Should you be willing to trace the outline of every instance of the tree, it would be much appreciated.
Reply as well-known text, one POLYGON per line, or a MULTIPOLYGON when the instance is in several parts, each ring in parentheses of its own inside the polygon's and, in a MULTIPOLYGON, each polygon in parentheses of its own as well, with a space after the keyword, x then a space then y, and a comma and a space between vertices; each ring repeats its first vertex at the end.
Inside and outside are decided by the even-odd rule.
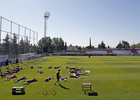
POLYGON ((122 41, 122 44, 123 48, 130 49, 130 46, 128 42, 126 41, 122 41))
POLYGON ((42 53, 43 51, 43 40, 45 38, 40 39, 38 43, 38 48, 37 46, 38 50, 37 48, 38 53, 42 53))
POLYGON ((102 40, 101 44, 101 48, 103 49, 107 48, 105 46, 105 44, 102 40))
POLYGON ((46 38, 43 37, 39 42, 39 46, 38 46, 40 53, 41 51, 44 52, 52 52, 52 41, 50 37, 44 37, 46 38))
POLYGON ((101 45, 99 44, 98 43, 98 48, 101 49, 101 45))
POLYGON ((3 42, 4 51, 5 53, 10 54, 10 48, 9 50, 10 46, 10 38, 8 34, 7 34, 5 38, 4 40, 3 38, 4 44, 3 42))
POLYGON ((109 49, 110 47, 111 46, 106 47, 109 49))
POLYGON ((35 53, 37 49, 37 48, 35 44, 32 45, 31 43, 30 47, 30 51, 28 52, 35 53))
POLYGON ((78 46, 78 50, 82 50, 81 46, 78 46))
POLYGON ((58 38, 53 37, 55 38, 52 39, 53 43, 53 49, 56 53, 58 50, 58 46, 59 46, 58 42, 58 38))
POLYGON ((134 45, 130 45, 132 46, 129 48, 134 49, 136 48, 136 44, 132 44, 134 45))
POLYGON ((120 41, 119 44, 115 47, 118 48, 130 49, 130 46, 128 42, 126 41, 122 41, 122 44, 120 41))
POLYGON ((140 43, 136 44, 131 45, 130 49, 131 47, 131 49, 140 48, 140 43))
POLYGON ((45 37, 47 38, 43 38, 39 40, 38 45, 38 53, 42 53, 43 49, 42 49, 44 46, 44 41, 46 41, 46 48, 49 50, 46 52, 54 52, 66 50, 67 46, 66 41, 64 45, 64 42, 62 38, 55 37, 51 39, 50 37, 45 37))
POLYGON ((23 38, 21 38, 21 40, 19 42, 19 53, 22 54, 24 53, 24 47, 25 47, 23 38))
POLYGON ((91 49, 91 46, 86 46, 85 49, 91 49))
POLYGON ((65 52, 67 49, 67 42, 65 42, 64 47, 65 52))
POLYGON ((29 53, 30 47, 30 40, 29 42, 28 37, 26 37, 24 41, 24 53, 29 53))
POLYGON ((122 48, 122 43, 120 41, 119 44, 115 47, 118 48, 122 48))
POLYGON ((40 39, 38 43, 38 53, 42 53, 47 51, 47 46, 46 48, 47 44, 47 36, 45 39, 44 37, 40 39), (45 43, 46 43, 46 44, 45 45, 45 43))
POLYGON ((53 51, 52 48, 52 41, 50 37, 45 38, 48 40, 46 40, 47 44, 46 42, 47 46, 46 44, 48 51, 48 52, 52 52, 53 51))
POLYGON ((51 39, 50 37, 47 37, 47 44, 48 52, 59 52, 67 49, 66 48, 65 46, 67 46, 66 42, 65 44, 62 38, 60 37, 61 38, 55 37, 51 39))
POLYGON ((53 46, 53 50, 57 52, 57 51, 61 51, 65 50, 64 42, 62 38, 60 37, 61 38, 56 37, 58 38, 54 37, 52 40, 53 46))
POLYGON ((18 54, 18 50, 17 37, 15 33, 13 34, 12 45, 11 44, 12 49, 11 50, 13 54, 17 55, 18 54))
POLYGON ((4 47, 2 43, 0 43, 0 52, 4 52, 4 47))
POLYGON ((105 44, 102 40, 101 44, 98 44, 98 48, 101 49, 105 49, 106 47, 105 48, 105 44))
POLYGON ((59 45, 59 51, 61 51, 65 50, 64 42, 62 38, 61 37, 58 39, 59 45))

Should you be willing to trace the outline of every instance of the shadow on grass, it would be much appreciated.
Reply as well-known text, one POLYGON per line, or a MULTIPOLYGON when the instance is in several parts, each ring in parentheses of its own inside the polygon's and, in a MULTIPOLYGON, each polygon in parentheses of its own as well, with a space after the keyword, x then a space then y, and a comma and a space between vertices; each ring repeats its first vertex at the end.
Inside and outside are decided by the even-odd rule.
POLYGON ((70 89, 60 84, 60 87, 64 88, 62 89, 70 90, 70 89))
POLYGON ((23 81, 22 84, 23 82, 25 86, 27 86, 32 83, 36 82, 37 81, 33 81, 33 82, 29 80, 30 81, 23 81))
POLYGON ((85 94, 89 96, 98 96, 98 93, 93 91, 93 90, 89 91, 84 91, 84 95, 85 94))
POLYGON ((12 95, 25 95, 25 91, 24 93, 12 93, 12 95))

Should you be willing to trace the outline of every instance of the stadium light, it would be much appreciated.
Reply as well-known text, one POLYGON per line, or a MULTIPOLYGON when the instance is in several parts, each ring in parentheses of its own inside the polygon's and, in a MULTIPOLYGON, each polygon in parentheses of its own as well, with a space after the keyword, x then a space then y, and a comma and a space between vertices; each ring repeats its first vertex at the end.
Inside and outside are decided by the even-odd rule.
POLYGON ((47 25, 47 20, 50 16, 50 13, 48 12, 47 11, 44 15, 45 22, 44 25, 44 37, 46 37, 46 32, 47 26, 46 23, 47 25))
POLYGON ((47 20, 50 16, 50 13, 49 12, 45 12, 44 17, 45 20, 44 25, 44 43, 43 52, 47 52, 48 50, 47 51, 46 38, 46 34, 47 24, 47 20))

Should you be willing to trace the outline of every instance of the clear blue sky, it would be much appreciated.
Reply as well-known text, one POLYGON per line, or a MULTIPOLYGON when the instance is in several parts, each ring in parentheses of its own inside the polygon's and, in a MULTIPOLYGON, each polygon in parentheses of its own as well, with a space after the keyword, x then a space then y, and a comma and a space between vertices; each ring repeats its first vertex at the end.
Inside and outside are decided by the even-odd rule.
POLYGON ((44 35, 44 18, 43 16, 46 11, 50 12, 50 17, 47 21, 47 36, 50 36, 51 38, 56 37, 62 37, 64 41, 66 41, 69 46, 69 44, 76 45, 85 46, 89 45, 89 38, 91 37, 92 41, 92 45, 95 46, 102 42, 103 40, 106 45, 107 46, 114 47, 122 40, 128 41, 131 44, 140 42, 140 0, 0 0, 0 16, 4 17, 29 28, 38 32, 39 34, 39 39, 43 37, 44 35))

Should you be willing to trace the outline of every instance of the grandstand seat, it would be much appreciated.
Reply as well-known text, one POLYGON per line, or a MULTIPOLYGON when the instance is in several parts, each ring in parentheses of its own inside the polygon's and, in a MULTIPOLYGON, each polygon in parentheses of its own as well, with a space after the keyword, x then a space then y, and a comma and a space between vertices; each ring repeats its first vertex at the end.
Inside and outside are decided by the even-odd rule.
POLYGON ((87 54, 107 54, 106 50, 93 50, 91 51, 86 51, 87 54))

